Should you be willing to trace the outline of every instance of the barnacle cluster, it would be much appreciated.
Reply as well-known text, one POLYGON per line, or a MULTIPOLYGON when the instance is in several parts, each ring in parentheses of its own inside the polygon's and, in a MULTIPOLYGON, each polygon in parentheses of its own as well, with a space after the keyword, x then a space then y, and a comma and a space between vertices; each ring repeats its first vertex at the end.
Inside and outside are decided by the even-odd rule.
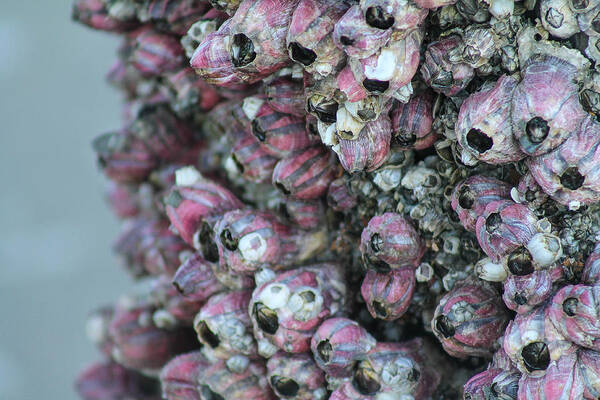
POLYGON ((600 2, 596 0, 115 0, 75 0, 73 18, 93 28, 120 34, 124 41, 107 79, 124 94, 123 128, 97 137, 93 144, 101 168, 109 180, 107 199, 124 226, 114 246, 128 272, 141 283, 135 292, 91 314, 87 331, 106 359, 85 370, 75 383, 83 399, 197 400, 280 399, 388 400, 433 399, 598 399, 600 395, 600 79, 600 2))

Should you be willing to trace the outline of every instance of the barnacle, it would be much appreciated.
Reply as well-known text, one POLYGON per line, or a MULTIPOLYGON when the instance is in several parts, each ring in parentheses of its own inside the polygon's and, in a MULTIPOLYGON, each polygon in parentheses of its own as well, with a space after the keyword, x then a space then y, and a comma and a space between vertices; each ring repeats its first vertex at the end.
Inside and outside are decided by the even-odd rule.
POLYGON ((598 69, 600 29, 597 0, 542 0, 538 5, 508 0, 76 0, 72 18, 93 28, 119 33, 124 39, 108 81, 123 92, 127 101, 123 127, 93 140, 99 166, 109 179, 108 202, 124 225, 115 247, 132 277, 150 280, 147 290, 93 312, 86 330, 108 362, 94 364, 78 378, 77 389, 83 398, 130 398, 179 400, 272 399, 433 399, 452 398, 479 399, 598 398, 600 394, 600 235, 600 89, 598 69))

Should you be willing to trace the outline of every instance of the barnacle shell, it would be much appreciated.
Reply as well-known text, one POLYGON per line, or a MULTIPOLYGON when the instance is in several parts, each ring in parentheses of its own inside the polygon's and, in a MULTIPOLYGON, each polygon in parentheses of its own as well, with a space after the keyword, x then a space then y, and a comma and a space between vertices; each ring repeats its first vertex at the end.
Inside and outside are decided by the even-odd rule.
POLYGON ((498 80, 493 88, 484 89, 469 96, 461 106, 456 125, 456 132, 457 138, 463 150, 463 162, 468 163, 464 156, 467 151, 471 156, 488 163, 499 164, 517 161, 524 158, 525 154, 518 148, 518 144, 512 136, 512 127, 510 121, 510 103, 506 100, 511 99, 517 85, 517 79, 511 76, 503 75, 498 80))
POLYGON ((525 376, 532 377, 540 377, 546 374, 548 368, 555 365, 560 358, 572 354, 576 351, 576 347, 559 333, 551 322, 545 317, 543 308, 539 307, 526 314, 519 314, 508 325, 503 341, 503 348, 512 361, 525 376))
POLYGON ((600 350, 600 323, 599 319, 600 293, 600 287, 595 286, 575 285, 570 285, 562 288, 555 294, 551 302, 546 309, 546 313, 547 317, 561 334, 567 339, 583 347, 600 350))
POLYGON ((437 138, 437 134, 432 129, 433 116, 432 113, 432 95, 428 92, 424 92, 415 95, 405 104, 396 101, 389 113, 392 123, 392 137, 391 144, 392 148, 402 150, 414 149, 421 150, 429 147, 434 143, 437 138))
POLYGON ((325 193, 330 182, 334 179, 335 171, 334 167, 335 159, 334 155, 321 146, 312 146, 284 158, 277 163, 274 170, 272 178, 273 184, 277 187, 285 194, 300 199, 314 199, 320 197, 325 193))
POLYGON ((476 224, 476 233, 479 244, 487 255, 495 262, 499 261, 502 257, 527 244, 531 238, 535 235, 537 218, 525 205, 517 204, 509 200, 500 200, 489 203, 486 207, 483 214, 478 217, 476 224))
POLYGON ((339 146, 336 150, 340 162, 343 168, 350 173, 362 171, 373 171, 383 164, 387 157, 389 152, 391 136, 391 120, 385 115, 381 115, 377 120, 367 123, 355 140, 339 139, 339 146))
POLYGON ((465 228, 470 231, 475 231, 475 227, 477 219, 485 210, 488 204, 495 201, 510 198, 510 185, 496 179, 479 175, 475 175, 468 178, 464 181, 458 184, 452 194, 451 201, 452 208, 456 211, 461 222, 465 228))
POLYGON ((440 300, 431 323, 432 330, 441 342, 446 352, 454 357, 479 356, 490 356, 497 345, 497 339, 501 336, 508 321, 508 316, 498 294, 489 283, 483 281, 467 280, 457 284, 440 300))
POLYGON ((290 354, 280 351, 271 357, 267 363, 267 376, 269 384, 275 393, 281 398, 291 398, 301 400, 323 400, 327 398, 327 391, 325 387, 325 379, 323 371, 318 368, 316 363, 308 353, 290 354))
POLYGON ((407 310, 410 304, 415 287, 415 274, 413 268, 404 268, 400 269, 395 269, 388 273, 378 273, 374 271, 368 271, 361 286, 361 293, 364 300, 370 313, 374 318, 378 318, 386 320, 394 320, 400 318, 407 310))
POLYGON ((393 213, 386 213, 382 215, 373 217, 362 232, 360 249, 367 268, 385 273, 391 269, 405 267, 414 267, 418 266, 425 251, 424 243, 412 225, 406 218, 399 214, 393 213))
POLYGON ((558 202, 565 205, 582 204, 589 204, 600 200, 600 186, 596 183, 600 181, 596 176, 600 169, 600 156, 597 152, 597 148, 600 141, 600 125, 590 117, 586 117, 579 129, 568 137, 563 144, 551 152, 528 160, 528 165, 533 176, 537 182, 548 195, 558 202))
POLYGON ((515 137, 519 141, 522 151, 530 155, 538 155, 546 153, 557 147, 571 135, 578 131, 585 114, 578 100, 578 90, 573 81, 576 74, 576 66, 553 56, 534 56, 522 67, 523 79, 517 86, 512 97, 512 120, 515 137))
POLYGON ((294 11, 287 36, 286 42, 289 53, 291 59, 301 64, 307 72, 314 73, 324 76, 337 72, 342 67, 345 60, 344 52, 334 44, 332 34, 335 23, 343 16, 350 6, 348 1, 326 0, 301 0, 294 11))
POLYGON ((328 376, 339 377, 346 377, 351 375, 353 367, 357 361, 364 359, 366 355, 376 344, 376 340, 362 327, 356 322, 346 318, 331 318, 324 321, 319 327, 311 339, 311 349, 318 366, 326 372, 328 376))
POLYGON ((381 29, 369 26, 359 5, 354 5, 348 9, 344 15, 336 22, 333 32, 333 37, 334 43, 350 57, 364 58, 372 55, 388 43, 392 35, 391 29, 381 29))

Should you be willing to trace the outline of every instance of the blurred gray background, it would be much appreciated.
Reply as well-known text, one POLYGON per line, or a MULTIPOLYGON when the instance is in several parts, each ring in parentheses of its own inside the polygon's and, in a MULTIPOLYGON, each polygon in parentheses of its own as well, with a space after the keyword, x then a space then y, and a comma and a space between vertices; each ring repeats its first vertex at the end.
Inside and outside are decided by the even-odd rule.
POLYGON ((70 21, 71 0, 3 0, 0 6, 0 324, 0 400, 76 399, 72 383, 77 371, 100 356, 85 336, 84 326, 87 312, 96 306, 112 301, 132 284, 111 253, 110 245, 118 230, 118 224, 105 205, 103 195, 104 179, 97 170, 90 142, 94 136, 119 126, 120 96, 104 82, 104 76, 114 60, 118 39, 108 34, 92 31, 70 21))

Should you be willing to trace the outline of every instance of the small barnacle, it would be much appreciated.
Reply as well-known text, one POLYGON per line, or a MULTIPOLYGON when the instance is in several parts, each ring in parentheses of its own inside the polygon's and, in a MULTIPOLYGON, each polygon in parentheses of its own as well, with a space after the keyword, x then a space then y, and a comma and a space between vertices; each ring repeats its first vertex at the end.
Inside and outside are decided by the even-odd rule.
POLYGON ((486 282, 475 280, 471 281, 467 280, 457 283, 440 301, 431 324, 433 332, 441 342, 446 352, 456 357, 463 357, 471 355, 482 356, 493 352, 496 340, 501 336, 508 321, 508 316, 495 290, 486 282), (481 319, 481 323, 475 322, 481 319))

